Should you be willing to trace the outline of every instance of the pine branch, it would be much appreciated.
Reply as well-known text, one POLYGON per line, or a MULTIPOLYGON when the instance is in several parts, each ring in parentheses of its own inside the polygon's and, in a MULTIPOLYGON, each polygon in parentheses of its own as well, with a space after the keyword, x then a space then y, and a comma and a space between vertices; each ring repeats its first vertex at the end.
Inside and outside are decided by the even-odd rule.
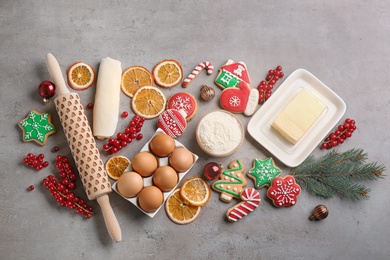
POLYGON ((316 159, 310 155, 300 166, 293 170, 290 174, 294 176, 298 184, 303 188, 308 190, 312 194, 326 198, 330 198, 337 194, 341 197, 360 200, 369 198, 368 194, 370 189, 357 182, 371 180, 376 180, 383 177, 383 173, 386 169, 384 165, 380 165, 376 162, 370 163, 365 163, 368 155, 361 149, 352 149, 345 152, 339 153, 335 150, 329 152, 323 156, 316 159))

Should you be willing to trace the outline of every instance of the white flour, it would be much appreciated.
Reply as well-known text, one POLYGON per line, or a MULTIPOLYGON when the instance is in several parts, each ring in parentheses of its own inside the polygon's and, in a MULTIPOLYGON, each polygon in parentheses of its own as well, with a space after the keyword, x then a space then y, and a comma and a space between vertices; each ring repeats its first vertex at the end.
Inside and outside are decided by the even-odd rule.
POLYGON ((209 114, 204 117, 199 124, 198 129, 198 140, 200 141, 200 145, 210 152, 210 153, 218 155, 228 153, 232 151, 239 146, 242 140, 242 127, 239 121, 234 117, 227 113, 219 111, 217 111, 209 114))

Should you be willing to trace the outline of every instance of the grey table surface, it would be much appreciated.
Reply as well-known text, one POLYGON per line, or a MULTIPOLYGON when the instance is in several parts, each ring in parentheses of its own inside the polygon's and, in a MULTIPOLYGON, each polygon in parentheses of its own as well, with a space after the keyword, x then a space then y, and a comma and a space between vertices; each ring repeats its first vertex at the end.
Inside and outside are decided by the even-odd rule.
MULTIPOLYGON (((87 220, 68 209, 59 206, 40 183, 47 174, 57 174, 54 162, 57 153, 71 157, 53 102, 45 105, 37 91, 39 83, 50 78, 45 62, 47 52, 53 53, 60 63, 63 74, 72 63, 81 60, 91 64, 97 71, 100 59, 108 56, 120 60, 124 69, 133 65, 141 65, 151 70, 158 61, 165 59, 176 59, 182 64, 185 76, 201 61, 211 61, 217 69, 229 59, 246 62, 254 87, 262 80, 269 69, 282 64, 286 77, 298 68, 307 69, 338 94, 347 104, 346 116, 356 120, 358 128, 353 137, 337 148, 341 151, 361 147, 367 152, 369 160, 388 165, 390 146, 389 90, 390 74, 390 3, 385 1, 101 1, 40 1, 1 0, 0 5, 0 50, 1 126, 0 231, 0 259, 289 259, 390 259, 389 178, 364 183, 371 189, 369 201, 353 201, 341 198, 321 199, 303 190, 297 204, 290 208, 275 208, 266 198, 266 189, 259 190, 263 199, 259 209, 238 223, 227 223, 225 216, 226 210, 233 205, 219 201, 217 193, 212 192, 211 200, 202 210, 198 220, 188 225, 177 225, 170 221, 163 208, 152 220, 115 193, 110 194, 110 201, 122 229, 123 241, 117 244, 111 240, 104 225, 102 214, 96 201, 89 202, 94 208, 94 216, 87 220), (52 114, 54 125, 60 130, 43 146, 22 142, 22 133, 17 125, 32 109, 52 114), (29 152, 36 154, 43 153, 51 165, 40 172, 25 167, 21 160, 29 152), (309 222, 308 217, 316 204, 326 204, 330 212, 329 218, 320 222, 309 222), (54 145, 61 147, 58 153, 50 152, 54 145), (27 192, 28 185, 35 185, 35 190, 27 192)), ((199 99, 198 114, 189 122, 187 132, 177 139, 200 157, 186 177, 200 175, 206 162, 215 161, 226 166, 232 160, 241 158, 247 170, 252 167, 253 158, 270 158, 271 154, 246 133, 245 141, 237 153, 223 158, 213 158, 206 155, 194 141, 196 124, 202 116, 211 110, 219 108, 218 98, 205 103, 198 98, 201 84, 213 86, 219 95, 220 91, 213 83, 216 73, 209 77, 203 72, 187 90, 199 99)), ((144 138, 122 150, 121 154, 131 158, 156 131, 156 120, 148 120, 143 130, 144 138)), ((84 106, 94 100, 95 87, 79 93, 84 106)), ((131 117, 130 99, 121 93, 120 111, 128 111, 131 117)), ((184 89, 180 86, 162 91, 169 96, 184 89)), ((129 119, 119 119, 117 131, 123 130, 129 119)), ((74 193, 86 198, 80 182, 74 193)), ((322 156, 326 152, 318 148, 313 151, 314 156, 322 156)), ((292 170, 277 161, 285 175, 292 170)), ((238 115, 245 127, 251 118, 238 115)), ((92 122, 92 111, 86 111, 88 119, 92 122)), ((102 160, 106 161, 110 157, 102 152, 102 160)), ((101 150, 103 142, 98 140, 98 145, 101 150)))

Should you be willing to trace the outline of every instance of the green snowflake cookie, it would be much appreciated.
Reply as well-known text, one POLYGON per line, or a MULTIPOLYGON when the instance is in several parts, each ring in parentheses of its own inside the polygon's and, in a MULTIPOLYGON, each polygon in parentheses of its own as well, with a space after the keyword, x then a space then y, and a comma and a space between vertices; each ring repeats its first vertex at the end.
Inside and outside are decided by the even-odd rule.
POLYGON ((47 137, 56 132, 55 128, 51 121, 51 115, 47 113, 43 113, 41 114, 35 110, 31 110, 27 117, 18 123, 19 127, 23 130, 23 141, 25 142, 34 141, 41 145, 46 145, 47 137))
POLYGON ((275 165, 272 158, 268 158, 264 160, 256 159, 255 159, 253 163, 253 168, 249 170, 247 174, 254 182, 256 188, 261 188, 265 186, 270 186, 273 179, 280 175, 281 174, 281 170, 277 167, 275 165))

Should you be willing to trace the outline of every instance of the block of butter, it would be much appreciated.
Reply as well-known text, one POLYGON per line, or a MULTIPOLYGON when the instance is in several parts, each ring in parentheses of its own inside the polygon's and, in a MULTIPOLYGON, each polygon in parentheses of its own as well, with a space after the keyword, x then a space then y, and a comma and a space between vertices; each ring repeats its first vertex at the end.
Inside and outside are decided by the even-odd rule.
POLYGON ((296 144, 302 137, 307 131, 310 127, 319 117, 325 109, 326 105, 317 97, 307 89, 302 89, 290 102, 284 109, 276 118, 272 123, 272 127, 277 131, 292 144, 296 144))

